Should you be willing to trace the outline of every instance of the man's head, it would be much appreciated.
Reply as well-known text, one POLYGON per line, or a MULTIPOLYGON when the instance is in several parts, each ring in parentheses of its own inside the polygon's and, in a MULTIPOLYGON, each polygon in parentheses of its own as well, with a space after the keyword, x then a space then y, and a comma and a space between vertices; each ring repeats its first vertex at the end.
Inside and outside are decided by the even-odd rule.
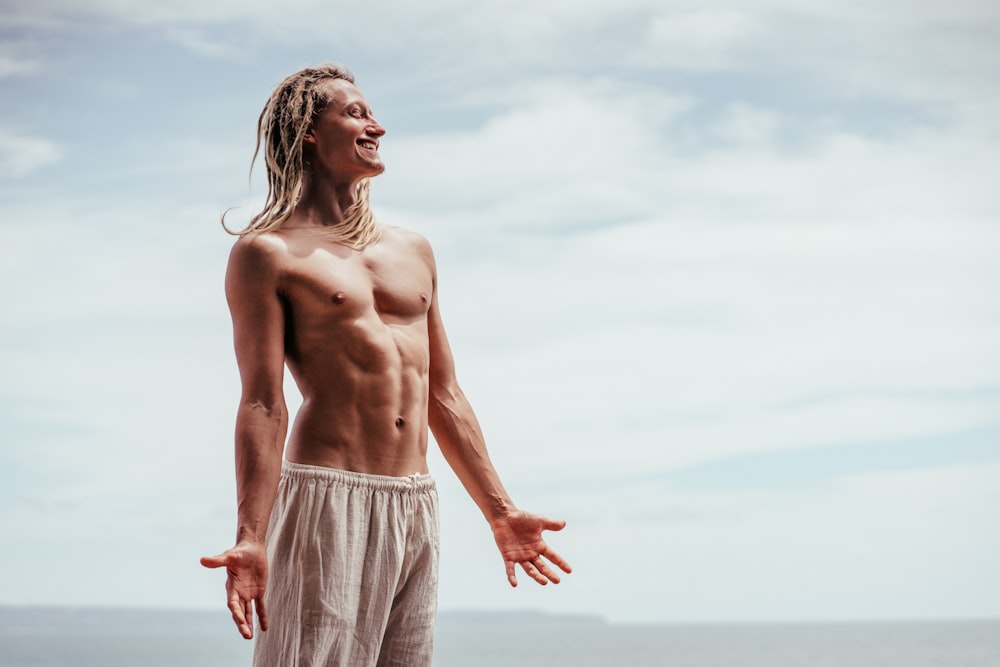
MULTIPOLYGON (((326 64, 301 70, 287 77, 274 89, 258 119, 257 140, 253 162, 263 148, 268 181, 268 194, 264 207, 239 234, 276 230, 291 214, 302 193, 306 173, 316 155, 315 125, 323 116, 330 103, 342 104, 348 101, 360 105, 363 113, 370 117, 370 110, 354 84, 354 76, 345 66, 337 64, 326 64)), ((378 131, 368 131, 368 135, 376 135, 376 150, 373 156, 364 142, 357 144, 360 155, 363 151, 369 164, 368 171, 360 181, 355 205, 346 212, 344 223, 329 231, 334 239, 360 248, 378 239, 380 231, 370 210, 368 196, 369 186, 367 177, 381 172, 385 168, 377 154, 377 137, 385 132, 371 119, 378 131)))
POLYGON ((312 121, 304 136, 303 157, 307 165, 317 174, 337 182, 353 181, 378 175, 384 170, 384 165, 378 153, 378 144, 385 131, 374 117, 372 111, 360 90, 351 82, 345 79, 327 79, 316 85, 323 106, 313 116, 312 121))

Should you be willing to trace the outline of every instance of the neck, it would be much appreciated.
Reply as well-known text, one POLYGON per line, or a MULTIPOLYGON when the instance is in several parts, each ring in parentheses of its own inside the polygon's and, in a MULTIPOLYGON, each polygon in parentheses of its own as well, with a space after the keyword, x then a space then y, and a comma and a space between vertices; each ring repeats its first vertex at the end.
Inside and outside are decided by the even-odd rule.
POLYGON ((306 174, 304 181, 302 194, 296 206, 296 216, 313 225, 326 227, 337 226, 345 221, 349 209, 357 203, 359 180, 344 182, 338 182, 328 179, 317 178, 314 174, 306 174))
POLYGON ((358 251, 381 239, 381 230, 367 205, 357 206, 359 198, 367 196, 367 186, 360 188, 361 180, 339 185, 318 179, 312 174, 312 182, 307 179, 303 184, 302 195, 287 223, 281 226, 288 228, 308 228, 316 231, 333 242, 343 244, 358 251))

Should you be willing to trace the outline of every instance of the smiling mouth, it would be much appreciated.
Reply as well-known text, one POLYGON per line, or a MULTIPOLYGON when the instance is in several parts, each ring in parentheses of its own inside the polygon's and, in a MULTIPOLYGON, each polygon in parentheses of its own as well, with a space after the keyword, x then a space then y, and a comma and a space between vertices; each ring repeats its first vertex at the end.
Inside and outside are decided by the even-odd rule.
POLYGON ((368 140, 358 140, 357 143, 362 147, 371 150, 376 151, 378 147, 376 142, 368 140))

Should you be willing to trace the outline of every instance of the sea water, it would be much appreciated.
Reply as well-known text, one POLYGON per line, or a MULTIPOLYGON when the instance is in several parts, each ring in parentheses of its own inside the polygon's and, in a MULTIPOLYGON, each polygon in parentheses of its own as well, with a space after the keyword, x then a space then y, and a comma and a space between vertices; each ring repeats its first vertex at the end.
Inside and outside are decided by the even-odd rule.
MULTIPOLYGON (((618 625, 592 620, 561 620, 557 617, 499 615, 443 613, 439 621, 434 667, 653 667, 1000 667, 1000 621, 984 621, 764 624, 618 625)), ((0 607, 0 667, 239 667, 249 665, 253 645, 239 638, 225 610, 214 612, 0 607)))

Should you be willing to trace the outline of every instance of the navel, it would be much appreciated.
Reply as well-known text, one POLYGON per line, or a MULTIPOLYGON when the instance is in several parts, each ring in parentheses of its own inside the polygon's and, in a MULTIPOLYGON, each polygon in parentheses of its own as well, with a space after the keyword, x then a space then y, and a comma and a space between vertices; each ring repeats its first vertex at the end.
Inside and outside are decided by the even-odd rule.
POLYGON ((335 304, 339 305, 344 304, 347 298, 346 295, 342 292, 335 292, 331 297, 331 301, 335 304))
POLYGON ((405 425, 405 421, 403 417, 398 417, 395 421, 395 426, 400 429, 404 427, 405 425))

